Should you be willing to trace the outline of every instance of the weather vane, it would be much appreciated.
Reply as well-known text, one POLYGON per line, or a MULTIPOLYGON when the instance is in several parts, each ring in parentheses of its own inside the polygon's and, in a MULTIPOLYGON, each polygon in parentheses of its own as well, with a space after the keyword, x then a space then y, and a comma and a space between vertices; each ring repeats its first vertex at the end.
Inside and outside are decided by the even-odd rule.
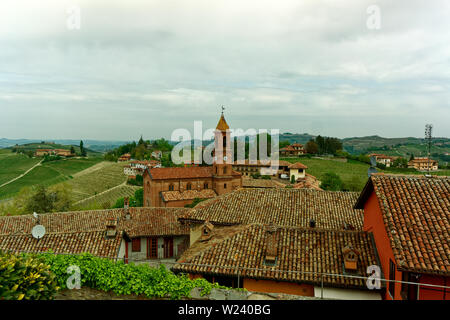
POLYGON ((223 114, 225 109, 223 105, 221 106, 222 112, 222 116, 223 114))

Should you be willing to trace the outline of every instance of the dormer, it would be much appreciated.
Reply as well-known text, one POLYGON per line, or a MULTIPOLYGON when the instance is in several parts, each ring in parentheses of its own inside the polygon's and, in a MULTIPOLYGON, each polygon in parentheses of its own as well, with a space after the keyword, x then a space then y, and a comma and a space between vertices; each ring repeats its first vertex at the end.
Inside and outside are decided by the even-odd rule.
POLYGON ((343 250, 344 265, 345 271, 348 271, 353 272, 357 270, 358 257, 360 254, 358 250, 354 249, 352 245, 347 245, 343 250))
POLYGON ((106 237, 109 238, 113 238, 116 236, 117 232, 117 220, 113 218, 111 218, 107 220, 106 225, 106 237))
POLYGON ((209 221, 205 221, 205 222, 201 228, 201 239, 202 241, 206 241, 210 239, 211 237, 212 229, 213 231, 214 227, 209 221))

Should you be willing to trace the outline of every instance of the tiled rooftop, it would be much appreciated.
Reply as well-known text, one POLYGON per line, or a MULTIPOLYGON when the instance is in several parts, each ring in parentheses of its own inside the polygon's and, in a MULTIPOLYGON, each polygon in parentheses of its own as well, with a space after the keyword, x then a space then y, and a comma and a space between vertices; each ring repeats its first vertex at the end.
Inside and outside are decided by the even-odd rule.
POLYGON ((150 175, 153 180, 164 179, 172 179, 195 178, 208 178, 212 177, 212 167, 208 166, 206 167, 179 167, 157 168, 152 168, 148 170, 150 175))
MULTIPOLYGON (((320 286, 320 276, 316 273, 345 274, 343 255, 343 251, 346 246, 351 245, 360 252, 357 271, 354 275, 366 276, 366 270, 369 265, 379 265, 375 247, 374 247, 371 234, 359 231, 323 230, 307 228, 280 227, 275 230, 275 244, 277 260, 274 266, 265 265, 265 256, 267 245, 266 231, 270 226, 259 224, 242 225, 221 227, 215 227, 212 232, 212 237, 206 241, 198 240, 184 253, 172 270, 190 273, 201 273, 234 276, 238 275, 236 267, 259 269, 263 270, 253 270, 239 269, 239 277, 310 283, 320 286), (317 274, 297 274, 291 271, 312 272, 317 274), (285 271, 275 273, 274 269, 285 271), (190 265, 184 265, 179 263, 185 263, 190 265)), ((324 284, 334 286, 367 288, 364 279, 347 278, 332 276, 324 276, 324 284)))
POLYGON ((190 233, 186 227, 178 223, 177 218, 189 210, 184 208, 130 208, 131 220, 124 220, 124 209, 116 209, 72 212, 40 214, 40 224, 44 226, 46 230, 44 237, 38 240, 32 237, 31 231, 36 222, 32 215, 10 216, 0 216, 0 249, 18 251, 44 251, 51 250, 56 253, 77 253, 86 252, 105 257, 116 257, 120 246, 121 237, 124 231, 130 237, 160 235, 186 235, 190 233), (116 237, 112 239, 106 238, 106 225, 109 220, 118 220, 116 237))
POLYGON ((187 200, 192 200, 196 198, 203 199, 208 199, 217 196, 217 195, 214 190, 210 189, 203 189, 201 190, 196 190, 174 191, 165 191, 161 192, 162 200, 168 202, 166 201, 187 200))
POLYGON ((319 191, 310 189, 260 188, 245 188, 201 202, 191 211, 181 218, 186 220, 203 221, 207 220, 214 224, 247 224, 254 223, 273 224, 281 226, 308 227, 310 220, 314 219, 318 228, 333 229, 342 229, 344 224, 350 224, 356 230, 362 230, 363 222, 363 210, 355 210, 353 207, 358 197, 358 193, 348 192, 319 191))
POLYGON ((285 184, 276 181, 271 179, 259 179, 243 178, 242 181, 242 186, 245 188, 285 188, 285 184))
POLYGON ((388 235, 395 258, 399 268, 416 272, 438 273, 450 275, 450 177, 436 177, 428 178, 421 176, 373 175, 368 182, 361 195, 356 207, 362 208, 371 190, 375 191, 382 212, 384 224, 388 235))

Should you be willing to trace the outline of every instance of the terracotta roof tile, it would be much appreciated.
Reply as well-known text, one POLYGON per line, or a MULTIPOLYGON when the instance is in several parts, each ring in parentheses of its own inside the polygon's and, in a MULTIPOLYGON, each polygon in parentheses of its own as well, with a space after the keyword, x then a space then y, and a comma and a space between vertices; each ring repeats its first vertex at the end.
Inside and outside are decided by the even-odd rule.
POLYGON ((166 191, 160 192, 164 202, 165 201, 188 200, 192 200, 196 198, 204 199, 208 199, 217 196, 217 195, 214 190, 210 189, 203 189, 201 190, 186 190, 181 192, 179 191, 166 191))
POLYGON ((242 186, 245 188, 285 188, 285 184, 276 181, 271 179, 257 179, 243 178, 242 181, 242 186))
POLYGON ((44 237, 38 240, 32 237, 31 229, 37 223, 32 215, 10 216, 0 216, 0 249, 16 251, 46 251, 51 250, 56 253, 79 253, 86 252, 105 257, 117 257, 123 232, 131 237, 157 235, 185 235, 189 234, 188 228, 178 223, 178 217, 190 210, 183 208, 130 208, 131 221, 124 218, 125 209, 117 209, 86 211, 40 214, 40 224, 44 226, 46 230, 44 237), (106 238, 106 223, 111 220, 119 221, 117 225, 117 236, 112 239, 106 238))
POLYGON ((369 180, 357 204, 359 208, 363 203, 363 194, 372 188, 377 196, 382 213, 385 226, 397 264, 402 269, 417 272, 435 273, 449 275, 450 269, 450 177, 444 177, 403 176, 383 175, 373 175, 369 180))
MULTIPOLYGON (((275 232, 275 249, 277 259, 274 266, 266 265, 264 260, 268 241, 266 237, 266 233, 271 226, 258 224, 218 227, 213 229, 211 238, 206 241, 197 240, 190 248, 185 251, 173 268, 174 271, 193 273, 200 273, 238 276, 238 271, 236 267, 262 269, 262 270, 239 269, 239 277, 320 284, 320 277, 317 273, 344 274, 343 250, 350 245, 360 252, 357 271, 354 275, 360 275, 365 276, 368 265, 378 265, 378 258, 370 233, 359 231, 322 230, 306 228, 278 227, 275 232), (315 272, 316 274, 296 274, 291 271, 315 272), (287 272, 273 272, 274 268, 287 272), (200 266, 203 264, 215 266, 200 266)), ((348 287, 357 287, 363 289, 368 289, 364 279, 348 278, 332 276, 324 276, 324 285, 348 287)))
POLYGON ((201 202, 194 209, 180 219, 199 221, 207 220, 216 224, 241 224, 258 223, 273 224, 283 226, 308 227, 311 219, 315 220, 318 228, 341 229, 345 223, 351 225, 357 230, 362 230, 363 222, 363 210, 354 210, 353 206, 358 197, 358 193, 348 192, 319 191, 310 189, 260 188, 245 188, 201 202))
POLYGON ((206 167, 180 167, 158 168, 152 168, 148 170, 150 175, 153 180, 164 179, 172 179, 195 178, 212 178, 212 169, 211 165, 206 167))
POLYGON ((305 165, 299 162, 297 162, 292 164, 287 168, 292 169, 305 169, 309 168, 305 165))

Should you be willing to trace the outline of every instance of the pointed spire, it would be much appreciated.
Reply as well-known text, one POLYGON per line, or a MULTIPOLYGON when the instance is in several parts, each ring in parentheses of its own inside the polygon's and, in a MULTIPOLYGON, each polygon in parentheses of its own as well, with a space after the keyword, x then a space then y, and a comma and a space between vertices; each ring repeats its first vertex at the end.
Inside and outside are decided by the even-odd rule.
POLYGON ((216 130, 218 130, 225 131, 229 129, 229 127, 224 117, 224 111, 225 109, 222 105, 222 111, 220 119, 217 125, 216 130))

